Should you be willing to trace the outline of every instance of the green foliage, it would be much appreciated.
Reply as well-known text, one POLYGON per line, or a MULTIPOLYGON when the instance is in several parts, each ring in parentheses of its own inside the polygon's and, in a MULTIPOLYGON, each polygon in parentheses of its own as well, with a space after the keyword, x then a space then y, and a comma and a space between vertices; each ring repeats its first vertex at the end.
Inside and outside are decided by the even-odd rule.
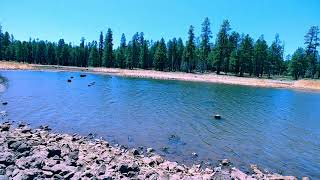
POLYGON ((97 47, 97 42, 95 41, 93 41, 90 48, 90 52, 88 62, 88 66, 95 67, 98 65, 99 59, 99 55, 97 47))
POLYGON ((121 39, 120 47, 117 49, 116 54, 116 67, 123 68, 125 68, 126 52, 126 39, 124 34, 122 34, 121 39))
POLYGON ((167 57, 166 56, 167 53, 166 46, 164 39, 162 38, 159 43, 156 49, 154 57, 154 63, 155 69, 160 70, 161 70, 161 71, 165 69, 165 65, 167 57))
POLYGON ((243 76, 245 72, 249 73, 251 77, 251 75, 253 70, 253 56, 254 50, 253 43, 253 39, 247 34, 242 41, 240 45, 239 52, 238 51, 239 59, 239 68, 240 76, 243 76))
POLYGON ((29 41, 21 41, 17 40, 0 26, 0 58, 9 61, 13 60, 21 62, 44 64, 52 64, 68 66, 78 66, 82 67, 91 66, 98 67, 102 66, 109 67, 129 68, 130 69, 137 68, 176 71, 195 72, 216 71, 217 74, 230 72, 242 76, 246 75, 259 77, 268 76, 268 77, 291 74, 295 78, 320 78, 320 68, 319 57, 317 49, 320 43, 319 36, 319 28, 316 26, 312 26, 305 36, 305 49, 299 48, 292 57, 288 56, 286 60, 283 59, 284 45, 280 40, 279 35, 275 35, 275 39, 269 47, 263 36, 255 41, 248 35, 240 35, 236 32, 229 33, 230 29, 230 24, 228 20, 224 21, 219 30, 214 43, 210 42, 212 37, 209 18, 205 18, 202 24, 200 36, 197 37, 194 32, 194 27, 190 26, 188 33, 188 37, 184 45, 182 38, 172 38, 166 43, 163 38, 159 41, 146 40, 143 32, 134 34, 128 45, 124 34, 122 34, 120 45, 114 49, 113 44, 113 36, 110 27, 105 36, 100 31, 98 43, 94 41, 88 44, 83 37, 78 45, 68 44, 61 38, 57 43, 35 39, 29 39, 29 41))
POLYGON ((228 32, 230 31, 230 24, 228 20, 225 20, 222 25, 218 33, 217 39, 216 42, 215 53, 214 65, 216 66, 216 70, 217 74, 220 74, 222 67, 225 72, 228 72, 229 68, 229 53, 228 55, 229 36, 228 32))
POLYGON ((144 41, 144 35, 141 31, 140 36, 140 42, 139 40, 140 45, 139 62, 139 67, 144 69, 148 68, 148 43, 145 39, 144 41))
POLYGON ((200 71, 203 72, 206 68, 207 70, 208 58, 210 51, 210 40, 212 37, 212 33, 210 27, 210 22, 207 16, 202 24, 201 44, 200 47, 200 61, 198 65, 200 71))
POLYGON ((258 77, 263 75, 264 66, 264 62, 268 57, 268 47, 267 43, 264 39, 263 34, 256 42, 254 46, 254 55, 253 62, 254 74, 257 78, 258 77))
POLYGON ((306 55, 304 50, 302 49, 304 48, 298 48, 294 53, 291 60, 290 67, 290 72, 292 77, 296 80, 300 77, 303 77, 305 73, 307 66, 306 55))
POLYGON ((192 25, 189 27, 188 36, 188 42, 187 40, 184 56, 184 66, 183 70, 187 72, 191 72, 194 68, 195 49, 195 40, 194 27, 192 25))
POLYGON ((113 44, 112 40, 113 42, 112 32, 110 28, 109 27, 106 35, 104 49, 102 59, 102 66, 107 67, 114 67, 114 63, 113 58, 114 60, 113 51, 113 44))

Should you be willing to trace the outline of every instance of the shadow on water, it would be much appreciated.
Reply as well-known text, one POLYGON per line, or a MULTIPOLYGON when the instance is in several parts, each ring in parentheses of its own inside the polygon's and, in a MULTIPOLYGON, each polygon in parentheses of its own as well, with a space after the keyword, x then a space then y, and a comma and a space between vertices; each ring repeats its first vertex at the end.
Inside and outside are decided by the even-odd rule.
POLYGON ((48 124, 56 132, 77 133, 85 136, 91 133, 98 138, 102 137, 115 144, 119 144, 130 147, 152 147, 159 153, 172 160, 187 164, 197 163, 208 164, 216 164, 220 159, 228 158, 236 166, 244 170, 248 170, 249 164, 254 163, 275 172, 282 172, 287 175, 306 176, 313 178, 320 177, 320 123, 320 93, 299 91, 284 89, 262 88, 216 84, 117 77, 87 73, 86 77, 80 78, 80 73, 74 72, 39 72, 17 71, 3 71, 2 76, 8 79, 9 84, 6 91, 0 93, 1 99, 8 101, 8 105, 0 107, 8 113, 8 118, 18 121, 25 121, 36 127, 43 124, 48 124), (214 113, 223 116, 220 120, 213 118, 214 113), (66 81, 72 76, 72 82, 66 81))

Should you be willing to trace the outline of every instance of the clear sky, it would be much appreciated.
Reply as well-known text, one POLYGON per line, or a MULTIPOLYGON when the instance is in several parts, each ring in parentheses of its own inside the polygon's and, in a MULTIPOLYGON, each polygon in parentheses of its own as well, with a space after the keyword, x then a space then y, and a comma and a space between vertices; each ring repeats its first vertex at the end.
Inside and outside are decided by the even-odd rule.
POLYGON ((63 38, 68 42, 79 44, 81 37, 85 37, 88 41, 98 40, 100 30, 105 33, 109 26, 114 32, 114 45, 119 44, 121 34, 125 33, 128 41, 135 32, 144 32, 147 39, 159 40, 162 36, 167 40, 174 37, 181 37, 186 40, 189 25, 194 25, 197 36, 200 35, 201 24, 205 17, 209 17, 213 34, 213 42, 221 24, 224 19, 228 19, 231 23, 231 29, 242 33, 247 33, 256 39, 263 33, 266 39, 270 45, 275 35, 278 32, 281 40, 285 42, 285 53, 291 53, 299 46, 303 46, 304 36, 310 26, 315 25, 320 26, 320 0, 205 0, 49 0, 0 0, 0 22, 4 30, 14 34, 15 38, 21 40, 28 40, 29 37, 52 41, 58 41, 58 39, 63 38))

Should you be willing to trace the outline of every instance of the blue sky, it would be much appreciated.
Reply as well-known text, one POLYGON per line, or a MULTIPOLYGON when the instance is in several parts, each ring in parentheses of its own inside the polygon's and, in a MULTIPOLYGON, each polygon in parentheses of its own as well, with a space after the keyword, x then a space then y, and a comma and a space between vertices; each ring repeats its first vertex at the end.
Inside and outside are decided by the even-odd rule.
POLYGON ((79 43, 81 37, 85 37, 89 41, 98 40, 100 30, 105 33, 109 26, 114 32, 114 44, 118 45, 120 40, 121 34, 125 33, 128 41, 135 32, 144 32, 147 39, 159 40, 162 36, 167 40, 174 37, 181 37, 186 40, 189 25, 195 25, 196 35, 200 35, 201 24, 205 17, 209 17, 213 34, 213 42, 221 24, 224 19, 228 19, 231 23, 231 29, 242 33, 248 33, 256 40, 262 33, 270 45, 275 35, 278 32, 281 40, 285 42, 285 53, 291 53, 299 46, 303 46, 304 36, 310 26, 315 25, 320 26, 320 0, 310 0, 306 1, 300 0, 50 0, 0 0, 0 21, 4 30, 8 31, 14 35, 16 39, 28 41, 29 37, 53 41, 63 38, 68 42, 79 43))

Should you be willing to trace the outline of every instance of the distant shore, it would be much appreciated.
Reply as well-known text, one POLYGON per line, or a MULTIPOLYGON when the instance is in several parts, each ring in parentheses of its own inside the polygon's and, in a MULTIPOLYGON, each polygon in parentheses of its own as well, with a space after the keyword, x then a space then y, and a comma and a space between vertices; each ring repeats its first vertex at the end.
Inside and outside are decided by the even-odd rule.
POLYGON ((152 70, 135 69, 131 70, 127 69, 112 68, 94 67, 74 67, 68 66, 46 65, 31 64, 12 62, 4 61, 0 61, 0 70, 32 70, 65 71, 81 71, 112 75, 130 77, 146 78, 168 80, 172 80, 189 81, 198 82, 215 83, 228 84, 250 86, 261 87, 284 88, 296 89, 309 90, 320 91, 320 80, 296 80, 298 81, 290 80, 263 79, 258 78, 240 77, 229 75, 217 75, 214 73, 209 73, 199 74, 195 73, 173 72, 167 72, 152 70))

